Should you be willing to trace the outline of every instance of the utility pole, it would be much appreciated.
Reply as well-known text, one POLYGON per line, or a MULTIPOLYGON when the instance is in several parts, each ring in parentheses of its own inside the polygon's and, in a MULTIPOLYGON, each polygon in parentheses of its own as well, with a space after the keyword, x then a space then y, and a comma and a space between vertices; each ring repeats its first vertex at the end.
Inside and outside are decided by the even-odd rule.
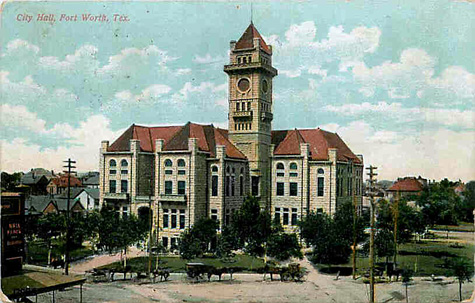
POLYGON ((152 201, 152 176, 150 176, 149 183, 150 181, 149 196, 149 235, 148 248, 149 252, 148 265, 148 277, 150 277, 152 264, 152 228, 153 220, 152 201))
POLYGON ((399 207, 400 193, 398 189, 397 191, 396 198, 393 205, 394 228, 394 248, 393 267, 394 271, 396 268, 397 251, 398 247, 397 242, 398 222, 399 212, 399 207))
POLYGON ((352 256, 352 276, 355 281, 356 278, 356 257, 357 235, 356 229, 357 221, 357 208, 356 187, 356 181, 354 167, 352 168, 353 180, 352 190, 353 196, 353 235, 352 256))
POLYGON ((370 245, 369 261, 370 271, 370 303, 375 303, 375 296, 374 265, 374 248, 375 226, 375 205, 374 196, 376 195, 375 188, 376 180, 374 177, 378 174, 374 172, 378 168, 371 165, 365 169, 369 170, 368 176, 369 176, 368 182, 369 184, 369 188, 368 195, 370 196, 371 206, 371 222, 370 245))
POLYGON ((69 271, 70 247, 70 239, 71 235, 70 220, 70 187, 71 175, 74 171, 70 170, 73 168, 77 168, 71 164, 76 164, 76 161, 74 161, 69 158, 67 161, 62 161, 68 164, 62 167, 69 169, 66 171, 62 171, 68 174, 68 179, 67 200, 66 218, 67 228, 66 234, 65 257, 65 266, 64 264, 65 271, 65 275, 69 275, 69 271))

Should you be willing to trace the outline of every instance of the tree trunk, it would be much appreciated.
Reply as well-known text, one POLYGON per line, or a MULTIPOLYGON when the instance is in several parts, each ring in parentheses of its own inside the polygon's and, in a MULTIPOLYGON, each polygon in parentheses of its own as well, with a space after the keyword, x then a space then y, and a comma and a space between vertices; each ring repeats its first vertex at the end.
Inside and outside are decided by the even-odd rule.
POLYGON ((48 243, 48 258, 47 262, 49 262, 46 264, 50 265, 51 263, 51 243, 50 241, 46 242, 48 243))
POLYGON ((408 300, 408 283, 405 283, 405 287, 406 299, 406 303, 410 302, 408 300))
POLYGON ((462 280, 459 280, 459 296, 460 300, 458 301, 462 302, 462 280))
POLYGON ((127 263, 127 247, 125 247, 124 250, 124 269, 126 267, 127 263))

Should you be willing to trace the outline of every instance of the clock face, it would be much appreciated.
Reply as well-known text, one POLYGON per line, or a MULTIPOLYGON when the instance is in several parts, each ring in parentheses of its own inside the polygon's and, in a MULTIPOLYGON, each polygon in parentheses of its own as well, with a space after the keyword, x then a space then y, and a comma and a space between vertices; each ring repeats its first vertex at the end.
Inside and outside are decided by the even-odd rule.
POLYGON ((262 82, 262 91, 265 93, 267 93, 268 89, 268 84, 267 80, 264 79, 262 82))
POLYGON ((250 84, 249 80, 246 78, 241 78, 238 82, 238 88, 241 92, 245 92, 249 90, 250 84))

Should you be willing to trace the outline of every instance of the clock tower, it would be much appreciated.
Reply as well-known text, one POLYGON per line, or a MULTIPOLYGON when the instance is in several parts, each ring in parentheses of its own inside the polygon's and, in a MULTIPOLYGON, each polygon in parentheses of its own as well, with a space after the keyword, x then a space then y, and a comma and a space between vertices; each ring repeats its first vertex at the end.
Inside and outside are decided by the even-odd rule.
POLYGON ((266 44, 264 40, 252 23, 251 23, 238 41, 230 41, 230 63, 224 66, 224 71, 229 75, 229 103, 228 126, 228 135, 233 144, 245 154, 249 161, 251 194, 260 198, 261 202, 267 206, 270 201, 270 151, 273 114, 272 109, 273 105, 272 94, 272 78, 277 75, 277 70, 272 67, 272 47, 266 44))

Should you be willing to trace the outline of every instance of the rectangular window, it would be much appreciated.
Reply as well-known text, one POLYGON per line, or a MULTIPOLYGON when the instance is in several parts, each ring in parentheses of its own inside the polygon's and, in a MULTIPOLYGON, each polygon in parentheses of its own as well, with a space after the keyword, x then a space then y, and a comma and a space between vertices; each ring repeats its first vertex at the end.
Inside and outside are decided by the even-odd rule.
POLYGON ((218 214, 217 216, 218 210, 216 209, 212 209, 211 212, 211 219, 214 219, 212 220, 218 221, 218 214))
POLYGON ((290 182, 290 187, 289 192, 290 196, 297 196, 298 194, 298 183, 294 182, 290 182))
POLYGON ((168 237, 162 237, 162 243, 165 248, 168 248, 168 237))
POLYGON ((293 226, 297 225, 298 217, 297 208, 292 208, 291 225, 293 225, 293 226))
POLYGON ((109 192, 112 193, 116 193, 116 180, 110 180, 109 183, 109 192))
POLYGON ((320 196, 324 196, 324 177, 318 177, 317 180, 317 196, 322 197, 320 196))
POLYGON ((128 181, 126 180, 121 180, 121 193, 127 193, 128 191, 128 181))
POLYGON ((225 181, 226 179, 225 186, 225 195, 228 196, 230 195, 230 177, 228 176, 226 176, 225 181))
POLYGON ((288 225, 289 223, 289 216, 288 209, 284 209, 283 218, 283 225, 288 225), (286 210, 288 211, 285 211, 286 210))
POLYGON ((279 222, 280 224, 280 208, 275 208, 275 221, 279 222))
POLYGON ((292 172, 288 174, 290 175, 288 176, 293 177, 298 177, 298 173, 294 172, 292 172))
POLYGON ((233 175, 231 178, 231 196, 234 196, 235 194, 235 178, 233 175))
POLYGON ((116 170, 111 170, 109 171, 111 175, 115 175, 116 174, 116 170))
POLYGON ((177 249, 177 239, 175 238, 171 238, 171 242, 170 249, 172 250, 177 249))
POLYGON ((178 175, 186 175, 186 170, 178 170, 178 175))
POLYGON ((163 217, 163 228, 168 228, 169 226, 169 218, 168 209, 164 209, 163 212, 164 212, 163 217))
POLYGON ((283 172, 277 172, 277 177, 284 177, 285 175, 285 173, 283 172))
POLYGON ((125 218, 128 216, 128 208, 127 206, 123 206, 122 209, 122 217, 125 218))
POLYGON ((252 183, 252 195, 254 196, 258 196, 259 194, 259 177, 257 176, 253 176, 251 177, 252 183))
POLYGON ((321 208, 317 208, 317 214, 322 214, 323 213, 323 209, 321 208))
POLYGON ((284 196, 284 183, 282 182, 277 182, 276 187, 276 195, 279 196, 284 196))
POLYGON ((165 170, 165 174, 168 175, 172 175, 173 173, 173 171, 171 170, 165 170))
POLYGON ((240 104, 238 101, 236 104, 236 111, 239 111, 240 109, 240 104))
POLYGON ((240 187, 240 196, 243 196, 244 182, 244 177, 242 176, 240 176, 239 183, 240 183, 239 187, 240 185, 239 189, 240 187))
POLYGON ((180 229, 184 229, 185 227, 185 210, 180 210, 180 222, 179 220, 180 229))
POLYGON ((176 209, 172 209, 171 220, 171 228, 176 228, 177 226, 177 218, 176 209))
POLYGON ((218 196, 218 176, 212 176, 212 196, 218 196))
POLYGON ((178 181, 178 194, 180 195, 184 195, 186 190, 186 182, 184 181, 178 181))
POLYGON ((171 181, 165 181, 165 194, 170 195, 173 193, 173 182, 171 181))

